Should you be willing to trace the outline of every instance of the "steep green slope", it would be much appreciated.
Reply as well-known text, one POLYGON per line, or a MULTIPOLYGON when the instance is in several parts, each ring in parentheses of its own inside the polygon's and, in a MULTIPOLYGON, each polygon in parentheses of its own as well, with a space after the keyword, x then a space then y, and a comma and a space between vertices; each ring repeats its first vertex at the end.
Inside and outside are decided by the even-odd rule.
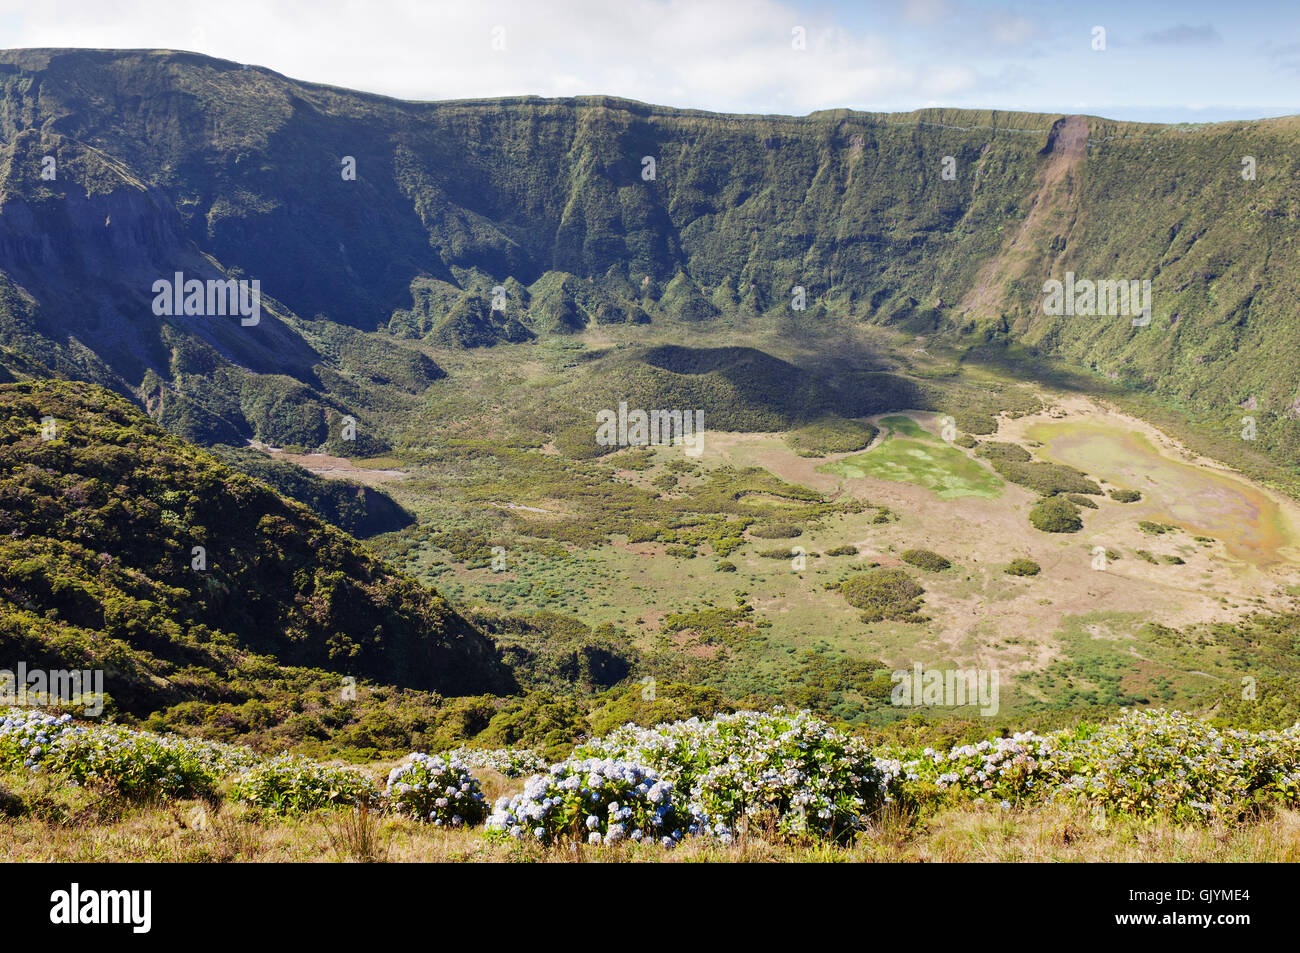
POLYGON ((648 320, 677 329, 685 345, 695 329, 723 322, 763 329, 871 321, 918 333, 1020 342, 1183 406, 1223 427, 1242 404, 1260 413, 1259 445, 1283 460, 1300 441, 1300 340, 1289 306, 1296 290, 1300 120, 1296 118, 1190 127, 1121 123, 1095 118, 936 109, 892 115, 833 110, 802 117, 716 115, 599 97, 415 104, 291 80, 265 69, 169 51, 21 50, 0 56, 0 368, 22 377, 24 361, 136 394, 166 426, 205 442, 255 436, 273 443, 336 447, 341 415, 360 419, 359 440, 380 447, 416 395, 442 372, 420 349, 489 346, 648 320), (267 313, 254 329, 218 319, 154 318, 148 309, 148 282, 177 270, 260 279, 267 313), (1044 315, 1043 284, 1072 270, 1081 278, 1151 280, 1153 321, 1135 328, 1127 318, 1044 315), (44 156, 58 159, 58 179, 40 178, 44 156), (1255 160, 1255 178, 1243 178, 1243 156, 1255 160))
POLYGON ((451 695, 510 690, 514 684, 493 643, 451 609, 442 597, 395 573, 346 535, 213 457, 165 433, 123 399, 91 385, 42 381, 0 385, 0 657, 40 666, 108 669, 106 689, 123 709, 142 713, 189 698, 212 698, 214 673, 239 671, 252 652, 271 658, 260 662, 262 679, 282 678, 275 665, 313 667, 451 695), (44 419, 53 418, 54 439, 41 436, 44 419))

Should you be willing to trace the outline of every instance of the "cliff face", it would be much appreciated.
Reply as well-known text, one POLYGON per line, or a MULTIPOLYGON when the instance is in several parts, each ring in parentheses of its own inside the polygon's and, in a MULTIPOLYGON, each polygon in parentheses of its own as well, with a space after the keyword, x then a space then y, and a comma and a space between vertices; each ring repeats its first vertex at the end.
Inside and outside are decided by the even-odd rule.
POLYGON ((230 433, 309 445, 330 440, 330 424, 345 407, 326 380, 343 371, 360 383, 345 409, 371 420, 364 433, 383 433, 381 406, 401 405, 440 373, 436 368, 398 388, 372 367, 341 364, 337 337, 365 341, 382 327, 384 349, 426 336, 431 344, 464 348, 573 332, 593 323, 708 321, 722 314, 763 320, 789 314, 791 288, 805 287, 811 315, 952 331, 986 328, 1203 409, 1255 399, 1265 413, 1280 413, 1297 399, 1300 342, 1292 309, 1300 267, 1297 119, 1170 128, 1079 117, 941 110, 902 115, 826 112, 801 118, 717 115, 602 98, 411 103, 289 80, 267 70, 177 52, 19 51, 0 54, 0 125, 6 160, 0 216, 0 301, 8 300, 0 345, 138 395, 161 389, 186 404, 194 438, 230 433), (268 313, 255 333, 218 322, 158 320, 147 313, 147 281, 181 271, 260 279, 268 313), (1153 325, 1042 313, 1042 284, 1069 271, 1091 279, 1152 280, 1153 325), (258 412, 270 399, 294 406, 291 426, 258 412), (58 181, 39 178, 44 155, 59 159, 58 181), (491 307, 497 286, 506 290, 506 310, 491 307))

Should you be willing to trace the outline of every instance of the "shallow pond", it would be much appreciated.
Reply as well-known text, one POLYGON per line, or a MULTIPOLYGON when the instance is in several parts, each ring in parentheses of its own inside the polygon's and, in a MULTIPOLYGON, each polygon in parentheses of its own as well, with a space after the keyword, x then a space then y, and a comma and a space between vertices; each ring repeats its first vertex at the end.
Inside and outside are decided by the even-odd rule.
POLYGON ((1144 500, 1131 505, 1136 518, 1175 524, 1194 534, 1222 540, 1230 555, 1261 566, 1285 560, 1279 549, 1292 544, 1285 515, 1274 499, 1242 479, 1165 457, 1142 434, 1099 422, 1049 422, 1028 426, 1026 436, 1045 445, 1038 452, 1044 458, 1077 468, 1119 487, 1141 491, 1144 500))

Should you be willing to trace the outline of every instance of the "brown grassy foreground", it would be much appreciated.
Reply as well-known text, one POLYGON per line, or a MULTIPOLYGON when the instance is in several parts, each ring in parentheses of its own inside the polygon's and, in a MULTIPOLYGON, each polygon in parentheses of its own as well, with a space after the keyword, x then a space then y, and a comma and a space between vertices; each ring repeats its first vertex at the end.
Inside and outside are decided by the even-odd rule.
MULTIPOLYGON (((1191 827, 1160 821, 1104 820, 1076 807, 1053 805, 1008 810, 976 804, 947 809, 924 819, 884 814, 848 847, 772 843, 751 835, 726 848, 701 840, 670 851, 654 845, 540 847, 536 844, 488 842, 481 830, 442 830, 408 820, 342 809, 289 818, 269 816, 247 806, 186 801, 157 805, 125 805, 110 798, 52 787, 46 792, 27 788, 28 815, 20 818, 0 817, 0 859, 5 861, 150 862, 1050 862, 1300 862, 1300 810, 1281 810, 1247 824, 1191 827)), ((485 792, 492 797, 515 786, 507 778, 484 777, 485 792)))

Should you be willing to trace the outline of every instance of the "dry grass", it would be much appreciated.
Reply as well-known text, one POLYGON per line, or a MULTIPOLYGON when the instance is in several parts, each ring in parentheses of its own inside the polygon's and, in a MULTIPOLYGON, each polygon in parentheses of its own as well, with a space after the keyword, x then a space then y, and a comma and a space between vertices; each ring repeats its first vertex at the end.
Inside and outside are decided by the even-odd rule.
POLYGON ((1300 862, 1300 811, 1280 811, 1248 824, 1189 827, 1158 821, 1145 823, 1096 817, 1081 809, 1057 805, 1009 811, 979 805, 947 810, 921 821, 903 812, 883 812, 849 847, 776 843, 757 832, 724 847, 701 839, 670 851, 654 845, 624 845, 606 848, 575 844, 545 849, 533 843, 491 844, 479 830, 443 830, 403 819, 345 810, 329 811, 298 818, 272 818, 242 806, 216 807, 197 801, 165 806, 124 807, 117 805, 60 820, 0 818, 0 858, 6 861, 331 862, 970 862, 1300 862))

